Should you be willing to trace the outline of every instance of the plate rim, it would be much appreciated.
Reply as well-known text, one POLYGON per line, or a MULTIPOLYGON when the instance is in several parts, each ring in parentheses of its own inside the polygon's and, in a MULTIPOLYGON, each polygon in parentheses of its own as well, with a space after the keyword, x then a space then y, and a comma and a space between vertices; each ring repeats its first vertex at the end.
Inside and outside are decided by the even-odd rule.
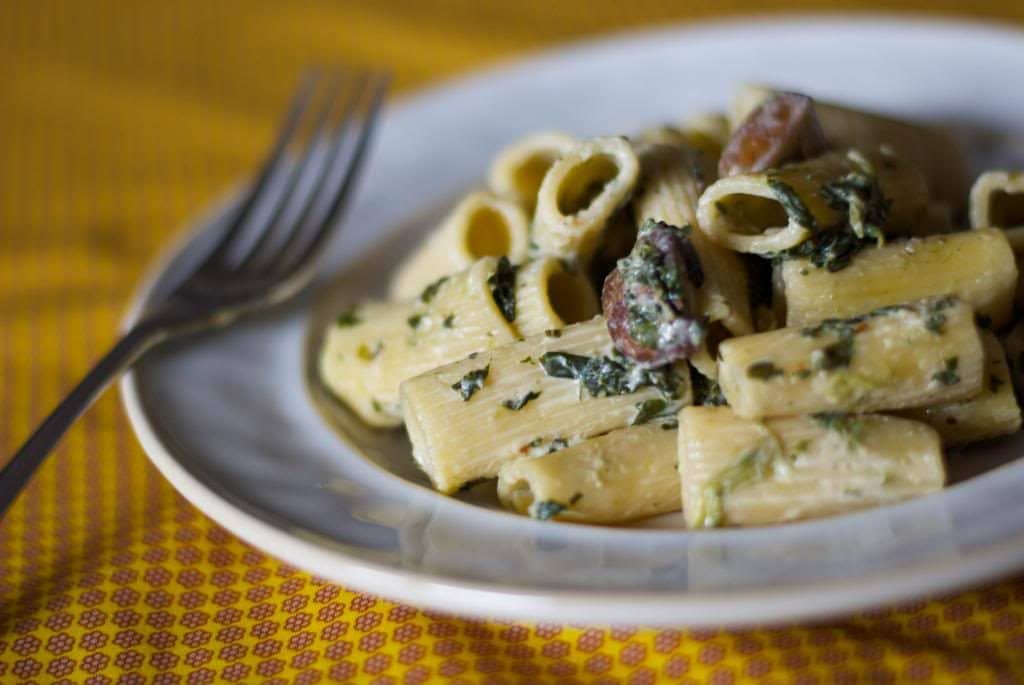
MULTIPOLYGON (((863 577, 820 582, 777 590, 669 591, 592 591, 541 589, 460 579, 366 561, 332 546, 330 539, 314 541, 290 533, 237 505, 184 467, 174 455, 173 441, 164 438, 146 410, 135 370, 127 371, 119 384, 121 399, 130 424, 150 461, 181 495, 210 518, 251 545, 289 564, 344 586, 384 598, 450 614, 513 620, 564 622, 588 615, 584 620, 621 625, 719 627, 789 624, 840 616, 890 603, 905 603, 1008 576, 1024 567, 1024 535, 981 553, 937 564, 924 562, 863 577)), ((553 47, 497 60, 466 74, 440 79, 396 99, 389 109, 406 108, 441 91, 452 93, 503 73, 621 43, 750 28, 752 18, 760 28, 848 26, 954 30, 1024 40, 1024 30, 997 22, 922 16, 914 13, 822 12, 743 17, 633 28, 565 42, 553 47)), ((185 228, 153 262, 133 294, 122 324, 125 329, 138 318, 155 286, 181 248, 199 233, 206 220, 220 213, 245 184, 238 181, 185 224, 185 228)))

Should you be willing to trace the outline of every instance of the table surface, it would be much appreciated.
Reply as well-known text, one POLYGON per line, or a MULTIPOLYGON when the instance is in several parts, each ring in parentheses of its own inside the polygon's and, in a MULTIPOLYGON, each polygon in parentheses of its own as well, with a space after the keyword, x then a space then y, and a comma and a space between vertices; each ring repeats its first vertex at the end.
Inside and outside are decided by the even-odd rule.
MULTIPOLYGON (((325 583, 244 545, 182 500, 145 460, 113 392, 84 416, 0 524, 0 682, 315 682, 327 680, 398 683, 450 680, 468 682, 791 682, 926 681, 1024 681, 1024 578, 949 597, 811 627, 740 631, 643 630, 465 620, 406 607, 325 583)), ((403 91, 537 47, 626 27, 764 11, 754 0, 664 0, 480 3, 473 0, 347 0, 343 3, 210 1, 64 2, 23 0, 0 8, 0 141, 0 455, 9 455, 36 423, 114 339, 118 319, 145 267, 181 223, 257 162, 297 72, 310 62, 349 62, 391 66, 403 91)), ((787 0, 774 6, 788 10, 921 10, 1024 23, 1024 3, 1012 0, 935 0, 829 2, 787 0)))

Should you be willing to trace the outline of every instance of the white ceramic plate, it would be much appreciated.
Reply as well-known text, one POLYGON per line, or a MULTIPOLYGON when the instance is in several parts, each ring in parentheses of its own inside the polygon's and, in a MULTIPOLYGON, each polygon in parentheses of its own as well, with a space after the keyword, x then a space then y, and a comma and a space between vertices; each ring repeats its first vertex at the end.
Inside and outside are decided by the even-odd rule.
MULTIPOLYGON (((367 176, 325 272, 341 275, 315 299, 307 298, 224 331, 160 349, 125 377, 122 388, 130 419, 155 465, 192 502, 241 538, 289 562, 354 588, 441 610, 492 617, 624 624, 727 625, 782 622, 830 616, 965 586, 1024 568, 1024 458, 1024 439, 1014 437, 951 458, 956 483, 945 491, 916 501, 836 518, 762 529, 685 532, 664 519, 644 528, 614 529, 535 521, 496 510, 485 486, 467 496, 474 504, 432 493, 412 464, 404 436, 363 429, 342 410, 319 413, 306 384, 306 333, 312 318, 381 287, 381 276, 457 195, 482 178, 487 162, 501 145, 530 130, 557 128, 581 134, 630 131, 689 112, 723 107, 734 85, 746 80, 769 82, 894 113, 954 123, 978 153, 976 165, 1002 160, 1024 162, 1022 154, 1024 90, 1011 86, 1024 82, 1024 34, 998 28, 900 20, 835 18, 767 23, 763 20, 629 34, 559 50, 452 83, 401 101, 385 115, 367 176)), ((175 271, 173 261, 137 297, 141 303, 175 271)))

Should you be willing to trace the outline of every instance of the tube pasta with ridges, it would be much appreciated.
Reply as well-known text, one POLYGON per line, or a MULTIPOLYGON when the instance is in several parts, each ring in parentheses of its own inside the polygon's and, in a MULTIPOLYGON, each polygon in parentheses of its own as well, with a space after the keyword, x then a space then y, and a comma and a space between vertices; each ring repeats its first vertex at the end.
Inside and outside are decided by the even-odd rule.
MULTIPOLYGON (((963 210, 969 187, 966 159, 960 147, 948 132, 936 127, 901 120, 828 102, 815 101, 815 108, 819 122, 827 140, 835 149, 887 146, 901 159, 924 174, 930 195, 949 204, 957 215, 963 210)), ((729 107, 730 124, 735 128, 760 104, 779 91, 768 87, 756 85, 744 85, 737 90, 729 107)))
POLYGON ((515 289, 517 306, 515 324, 519 335, 525 337, 564 327, 569 324, 591 319, 600 312, 599 302, 591 284, 579 271, 568 267, 562 260, 548 257, 533 260, 520 267, 517 272, 515 289))
POLYGON ((970 231, 934 236, 867 249, 857 254, 846 268, 833 272, 816 268, 807 260, 789 260, 783 263, 781 275, 787 310, 787 326, 801 326, 830 317, 855 315, 883 306, 949 293, 955 295, 973 307, 978 314, 988 318, 997 331, 1010 321, 1018 272, 1013 253, 1004 233, 996 228, 970 231))
POLYGON ((720 321, 734 336, 753 333, 748 287, 747 271, 739 256, 709 240, 701 231, 697 229, 697 206, 701 194, 715 174, 714 166, 706 155, 686 148, 655 145, 646 148, 641 154, 642 174, 642 189, 634 200, 634 211, 639 224, 652 220, 678 227, 691 226, 689 237, 700 259, 704 280, 697 293, 699 313, 708 317, 709 321, 720 321))
POLYGON ((538 253, 565 258, 577 263, 581 268, 586 268, 598 247, 607 222, 616 211, 630 199, 639 173, 639 163, 630 143, 622 137, 598 137, 581 142, 567 152, 549 169, 540 188, 533 224, 533 238, 538 253))
MULTIPOLYGON (((856 220, 853 207, 845 208, 835 202, 832 195, 842 191, 842 185, 852 178, 864 178, 876 183, 887 205, 885 233, 895 235, 911 231, 924 213, 928 198, 923 179, 918 172, 891 155, 852 150, 845 152, 834 152, 802 162, 793 163, 768 172, 739 174, 717 180, 701 196, 698 209, 698 222, 709 238, 718 244, 738 251, 765 255, 793 248, 819 232, 841 227, 856 220)), ((878 211, 873 206, 866 211, 878 211)))
POLYGON ((661 413, 690 402, 691 392, 685 366, 666 369, 654 377, 626 364, 617 364, 604 319, 598 318, 567 327, 556 333, 533 336, 430 371, 404 382, 401 387, 402 409, 416 461, 440 491, 450 493, 469 481, 496 476, 500 466, 517 458, 542 455, 633 423, 646 407, 661 407, 661 413), (562 373, 575 366, 577 372, 584 361, 589 362, 580 381, 562 373))
POLYGON ((900 411, 899 415, 931 425, 938 432, 945 446, 957 446, 1014 433, 1021 428, 1021 413, 1015 395, 1012 380, 1005 353, 999 339, 990 331, 982 331, 982 337, 986 358, 986 371, 981 392, 975 397, 960 401, 900 411))
POLYGON ((681 503, 677 469, 677 436, 675 430, 656 425, 640 425, 616 430, 544 456, 520 458, 503 465, 498 473, 498 495, 505 507, 537 518, 608 524, 622 522, 681 510, 681 503))
POLYGON ((570 135, 559 132, 543 132, 526 136, 502 149, 491 164, 488 175, 490 188, 497 194, 512 199, 520 204, 529 215, 533 213, 537 200, 538 193, 545 175, 556 160, 578 143, 577 139, 570 135))
POLYGON ((417 250, 401 264, 391 282, 390 295, 394 300, 408 300, 418 295, 422 289, 439 278, 465 270, 480 258, 507 256, 513 263, 519 263, 527 256, 529 241, 529 222, 526 213, 514 202, 484 191, 477 191, 466 196, 417 250))
POLYGON ((679 466, 684 514, 689 528, 705 528, 726 525, 764 525, 843 513, 920 496, 941 489, 945 479, 939 436, 929 425, 890 416, 856 414, 782 417, 760 421, 742 418, 726 407, 685 407, 679 416, 679 466))
POLYGON ((961 301, 947 296, 887 307, 850 319, 831 319, 803 328, 788 328, 726 340, 719 346, 719 382, 726 399, 738 415, 751 418, 831 411, 852 411, 865 412, 925 406, 971 398, 980 392, 986 375, 984 350, 971 308, 961 301))

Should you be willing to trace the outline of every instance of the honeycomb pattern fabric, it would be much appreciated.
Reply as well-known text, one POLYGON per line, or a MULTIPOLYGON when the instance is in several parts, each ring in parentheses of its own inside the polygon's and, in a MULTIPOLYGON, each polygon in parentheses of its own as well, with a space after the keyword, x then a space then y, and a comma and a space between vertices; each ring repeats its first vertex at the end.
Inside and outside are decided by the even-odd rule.
MULTIPOLYGON (((466 683, 842 682, 1024 682, 1024 579, 837 623, 773 630, 711 632, 470 621, 410 608, 320 581, 244 545, 184 502, 146 461, 113 394, 108 394, 77 424, 0 525, 0 682, 153 683, 275 682, 466 683)), ((176 227, 257 160, 299 67, 310 62, 359 62, 392 66, 400 88, 409 88, 526 48, 626 25, 760 9, 753 0, 677 3, 651 0, 554 3, 526 0, 499 7, 468 0, 348 0, 344 3, 208 1, 65 2, 28 0, 5 2, 0 10, 0 124, 0 454, 9 455, 46 411, 111 342, 129 291, 176 227)), ((1024 4, 1002 0, 975 0, 969 12, 1024 21, 1024 4)), ((904 9, 960 10, 958 0, 901 3, 904 9)), ((822 8, 828 3, 787 0, 786 9, 822 8)), ((859 8, 893 7, 891 2, 866 1, 859 8)))

